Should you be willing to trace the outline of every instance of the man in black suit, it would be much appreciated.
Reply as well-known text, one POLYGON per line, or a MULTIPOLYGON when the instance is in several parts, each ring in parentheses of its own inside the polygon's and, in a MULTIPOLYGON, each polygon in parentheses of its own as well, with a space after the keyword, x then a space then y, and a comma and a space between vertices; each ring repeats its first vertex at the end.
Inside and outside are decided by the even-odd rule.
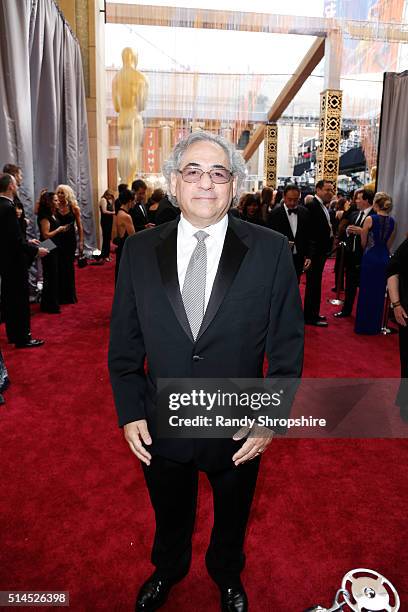
POLYGON ((310 242, 309 211, 304 207, 299 205, 300 193, 300 188, 294 184, 287 184, 284 189, 282 204, 271 211, 268 220, 268 226, 272 229, 284 235, 288 238, 289 244, 292 250, 293 259, 298 281, 299 283, 303 271, 307 271, 311 264, 310 255, 310 242))
MULTIPOLYGON (((23 183, 23 173, 21 168, 15 164, 11 163, 7 163, 3 168, 3 173, 10 174, 15 178, 17 185, 17 190, 13 200, 15 208, 21 210, 22 214, 18 218, 18 219, 24 241, 27 235, 27 230, 29 227, 29 221, 26 216, 24 206, 19 196, 19 191, 23 183)), ((32 249, 32 253, 27 256, 27 265, 29 269, 29 289, 31 300, 29 301, 37 301, 39 294, 37 283, 38 272, 36 266, 31 267, 34 262, 37 252, 32 249)), ((27 241, 29 245, 39 246, 39 240, 32 238, 27 241)), ((29 230, 29 234, 33 232, 29 230)))
POLYGON ((26 230, 25 212, 23 204, 20 199, 18 194, 18 190, 22 183, 23 178, 22 169, 18 166, 11 163, 6 163, 3 168, 3 173, 12 175, 16 179, 17 189, 13 199, 15 205, 19 204, 22 210, 22 214, 19 220, 20 225, 24 234, 26 230))
POLYGON ((154 227, 154 224, 149 223, 147 211, 145 204, 147 187, 146 183, 142 179, 138 179, 132 182, 132 190, 135 195, 135 203, 129 211, 132 218, 133 224, 136 232, 149 228, 154 227))
POLYGON ((178 207, 173 206, 166 194, 159 204, 155 217, 155 225, 161 225, 170 221, 178 218, 180 211, 178 207))
POLYGON ((286 238, 266 228, 246 223, 227 214, 239 186, 245 177, 245 164, 233 146, 221 137, 205 132, 195 132, 177 144, 164 169, 172 199, 181 209, 181 217, 164 225, 128 238, 124 247, 112 313, 109 365, 119 424, 132 451, 141 460, 156 519, 156 533, 151 557, 156 570, 140 589, 136 604, 136 611, 156 610, 164 604, 172 586, 187 574, 191 558, 191 539, 194 526, 199 469, 206 472, 212 486, 214 501, 214 525, 206 559, 207 570, 220 588, 222 611, 245 612, 248 608, 247 597, 239 576, 245 563, 243 544, 261 456, 271 441, 273 432, 265 428, 252 430, 244 443, 242 431, 232 438, 214 439, 164 439, 157 436, 157 378, 263 378, 264 355, 268 360, 267 377, 297 377, 301 374, 303 354, 303 320, 298 287, 291 254, 286 238), (148 372, 144 368, 146 356, 148 372))
POLYGON ((355 202, 357 209, 348 218, 348 224, 346 229, 345 252, 344 260, 345 266, 345 297, 342 310, 334 314, 335 317, 342 318, 351 316, 357 290, 359 283, 361 262, 363 251, 360 238, 363 224, 367 216, 370 216, 373 212, 372 210, 374 194, 371 190, 362 189, 357 192, 355 202))
POLYGON ((330 220, 329 212, 327 206, 331 201, 334 194, 334 188, 332 183, 328 181, 322 180, 316 184, 316 194, 313 200, 309 205, 311 246, 312 250, 310 267, 306 274, 306 287, 304 305, 304 309, 305 323, 311 325, 322 327, 327 327, 327 322, 325 317, 320 314, 322 275, 327 258, 332 248, 333 240, 333 233, 330 220))
POLYGON ((7 336, 10 343, 14 343, 17 348, 34 348, 42 345, 45 341, 33 339, 30 332, 30 316, 28 270, 28 261, 37 256, 43 257, 48 254, 48 250, 27 242, 22 234, 14 205, 14 197, 17 191, 17 184, 15 178, 8 174, 1 174, 0 179, 0 265, 2 304, 2 314, 5 321, 7 336))

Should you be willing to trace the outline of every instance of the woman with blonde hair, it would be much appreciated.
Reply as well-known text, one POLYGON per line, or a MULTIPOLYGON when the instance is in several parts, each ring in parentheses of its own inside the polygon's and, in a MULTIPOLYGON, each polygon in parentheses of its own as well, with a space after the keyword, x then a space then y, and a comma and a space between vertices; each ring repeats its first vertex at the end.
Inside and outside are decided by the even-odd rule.
POLYGON ((100 222, 102 230, 102 240, 101 259, 110 262, 110 246, 112 230, 113 220, 115 213, 114 207, 115 203, 115 196, 112 190, 106 189, 101 198, 99 203, 100 215, 100 222))
POLYGON ((77 242, 75 227, 77 228, 79 239, 79 255, 83 255, 84 241, 84 236, 80 210, 73 191, 71 187, 67 185, 62 184, 57 187, 56 192, 58 199, 58 209, 56 213, 57 219, 61 225, 69 225, 69 229, 60 236, 61 263, 60 268, 59 299, 59 304, 69 304, 76 303, 77 299, 75 285, 75 272, 74 265, 77 242))
POLYGON ((380 333, 382 324, 387 276, 387 270, 390 254, 389 250, 395 235, 395 220, 390 215, 392 208, 392 198, 386 192, 378 192, 374 198, 373 209, 375 214, 367 216, 360 233, 361 245, 364 251, 361 263, 359 296, 357 306, 355 333, 374 335, 380 333))

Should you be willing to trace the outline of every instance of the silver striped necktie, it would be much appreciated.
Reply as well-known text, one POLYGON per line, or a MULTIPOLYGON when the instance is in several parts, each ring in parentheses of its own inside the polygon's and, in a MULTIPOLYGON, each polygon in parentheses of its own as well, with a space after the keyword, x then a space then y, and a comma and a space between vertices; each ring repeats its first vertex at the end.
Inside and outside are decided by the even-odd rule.
POLYGON ((207 251, 205 241, 209 234, 204 231, 200 230, 193 235, 197 240, 197 244, 191 256, 186 273, 182 291, 182 297, 186 313, 194 340, 196 340, 203 320, 205 308, 205 292, 207 265, 207 251))

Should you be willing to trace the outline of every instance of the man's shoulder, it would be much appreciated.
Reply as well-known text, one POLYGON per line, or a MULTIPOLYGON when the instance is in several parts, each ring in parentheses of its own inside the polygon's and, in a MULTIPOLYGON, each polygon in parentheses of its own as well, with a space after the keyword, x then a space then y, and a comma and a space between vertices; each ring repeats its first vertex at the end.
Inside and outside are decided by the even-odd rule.
POLYGON ((319 200, 314 196, 312 201, 310 202, 309 206, 309 210, 320 210, 321 208, 321 204, 319 200))
POLYGON ((303 205, 299 204, 298 209, 298 216, 301 218, 308 219, 310 216, 310 211, 303 205))
POLYGON ((134 250, 145 249, 150 247, 154 248, 162 239, 167 237, 171 232, 177 228, 178 219, 175 219, 152 228, 142 230, 127 238, 126 243, 130 249, 134 250))
POLYGON ((3 213, 3 214, 9 211, 13 211, 14 209, 14 207, 12 203, 9 199, 2 196, 0 196, 0 206, 3 213))
POLYGON ((284 207, 280 204, 279 204, 273 208, 270 212, 270 218, 273 218, 282 216, 282 212, 284 212, 284 207))

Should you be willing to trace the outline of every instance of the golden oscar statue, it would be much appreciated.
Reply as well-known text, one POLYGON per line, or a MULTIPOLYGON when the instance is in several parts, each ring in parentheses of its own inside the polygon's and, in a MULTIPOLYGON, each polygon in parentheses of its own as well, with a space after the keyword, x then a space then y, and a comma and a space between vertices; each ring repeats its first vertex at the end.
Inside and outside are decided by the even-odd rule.
POLYGON ((371 181, 365 185, 364 184, 364 188, 373 192, 375 192, 376 179, 377 171, 377 167, 375 166, 374 165, 371 169, 370 175, 371 181))
POLYGON ((148 92, 148 82, 145 76, 136 69, 138 56, 131 48, 124 48, 122 52, 123 67, 114 77, 112 85, 112 95, 115 111, 119 114, 118 121, 119 153, 118 168, 121 182, 126 183, 130 186, 136 174, 138 155, 143 136, 143 122, 140 112, 145 108, 148 92))

